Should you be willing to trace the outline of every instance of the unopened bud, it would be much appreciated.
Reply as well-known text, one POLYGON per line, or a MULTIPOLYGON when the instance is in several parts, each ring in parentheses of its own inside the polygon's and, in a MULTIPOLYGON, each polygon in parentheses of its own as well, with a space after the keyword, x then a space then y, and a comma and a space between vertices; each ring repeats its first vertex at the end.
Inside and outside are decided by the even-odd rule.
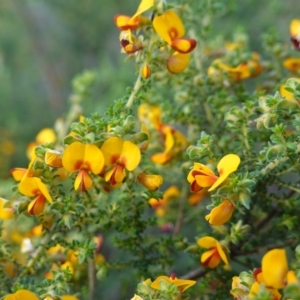
POLYGON ((143 66, 141 70, 141 76, 145 79, 149 78, 151 75, 151 70, 148 64, 147 64, 143 65, 143 66))

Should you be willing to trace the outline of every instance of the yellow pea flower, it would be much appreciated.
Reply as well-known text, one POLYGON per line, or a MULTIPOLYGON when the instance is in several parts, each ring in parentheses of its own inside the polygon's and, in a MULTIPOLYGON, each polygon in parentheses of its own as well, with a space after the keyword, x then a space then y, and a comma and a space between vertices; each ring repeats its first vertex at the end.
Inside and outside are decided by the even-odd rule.
POLYGON ((250 299, 255 297, 258 292, 259 292, 260 284, 264 284, 268 290, 275 300, 281 299, 281 295, 277 290, 284 288, 288 283, 297 282, 297 278, 294 276, 293 271, 289 271, 287 262, 286 253, 284 249, 274 249, 267 252, 262 259, 262 267, 258 268, 253 271, 253 275, 256 280, 251 287, 250 292, 248 296, 250 299))
POLYGON ((154 6, 154 0, 142 0, 137 10, 133 16, 132 17, 125 15, 121 15, 119 14, 114 17, 114 21, 117 27, 121 30, 129 30, 127 29, 133 30, 137 29, 142 22, 144 22, 145 19, 142 17, 140 15, 154 6))
MULTIPOLYGON (((280 85, 279 89, 280 95, 284 98, 288 100, 298 102, 299 104, 299 100, 294 98, 293 94, 285 89, 287 87, 286 84, 281 84, 283 85, 280 85)), ((294 79, 300 83, 300 78, 294 78, 294 79)), ((299 62, 299 70, 300 68, 300 60, 299 62)))
POLYGON ((138 117, 140 121, 147 124, 147 125, 151 125, 155 130, 160 130, 163 125, 163 124, 161 121, 162 111, 160 107, 158 106, 151 105, 144 103, 140 105, 138 109, 138 117))
POLYGON ((290 24, 290 34, 291 40, 295 49, 298 50, 300 50, 300 19, 293 19, 290 24))
POLYGON ((110 183, 113 187, 122 183, 126 175, 125 170, 129 171, 133 171, 138 165, 141 159, 141 155, 139 147, 133 143, 129 141, 125 141, 118 137, 111 137, 104 142, 101 148, 104 157, 105 165, 109 167, 109 169, 106 173, 104 177, 106 181, 110 183))
POLYGON ((206 166, 199 163, 194 163, 194 167, 189 173, 187 179, 191 186, 190 187, 192 192, 198 192, 205 188, 209 187, 208 192, 212 191, 224 182, 230 174, 237 170, 240 163, 240 157, 234 154, 228 154, 221 159, 218 164, 217 167, 220 176, 215 175, 211 169, 206 166))
POLYGON ((5 296, 3 300, 35 300, 39 300, 39 298, 33 293, 27 290, 23 289, 22 290, 18 290, 17 292, 13 294, 9 294, 6 296, 5 296))
POLYGON ((231 79, 235 81, 239 81, 244 79, 251 78, 258 76, 262 71, 262 69, 261 65, 259 61, 259 54, 255 52, 254 52, 251 59, 247 61, 241 63, 235 67, 232 67, 226 64, 221 60, 223 59, 218 59, 214 60, 208 69, 208 75, 210 76, 214 76, 222 71, 224 71, 229 75, 231 79))
POLYGON ((164 164, 168 162, 176 155, 186 147, 187 143, 187 141, 183 134, 179 131, 168 125, 163 125, 160 130, 163 136, 164 140, 164 145, 165 149, 164 152, 162 152, 152 155, 151 158, 152 161, 157 164, 164 164))
POLYGON ((209 214, 205 216, 205 219, 210 222, 208 223, 214 226, 219 226, 224 224, 230 219, 232 215, 234 210, 234 206, 230 201, 226 199, 220 204, 216 207, 213 208, 209 214))
POLYGON ((182 21, 178 15, 174 11, 170 10, 165 12, 161 15, 155 17, 153 21, 153 26, 155 30, 162 39, 166 42, 176 51, 180 53, 188 53, 192 51, 196 46, 197 42, 193 39, 189 38, 183 38, 185 33, 185 29, 182 21))
POLYGON ((222 261, 224 262, 226 266, 229 266, 228 260, 224 250, 226 248, 220 244, 217 240, 212 237, 208 236, 206 236, 199 239, 198 239, 197 243, 200 247, 208 249, 210 249, 202 254, 201 259, 200 259, 202 264, 206 267, 213 268, 217 267, 221 262, 222 261))
POLYGON ((139 174, 137 178, 139 182, 147 188, 147 189, 152 190, 157 190, 159 186, 163 183, 163 177, 159 175, 153 175, 147 174, 143 172, 139 174))
POLYGON ((172 274, 171 277, 164 276, 160 276, 158 277, 152 282, 151 287, 151 288, 160 290, 161 288, 160 282, 163 281, 167 282, 168 283, 176 285, 179 291, 182 293, 186 290, 192 286, 197 282, 193 280, 178 279, 175 275, 172 274))
POLYGON ((150 198, 148 202, 155 211, 156 215, 160 217, 164 216, 166 212, 167 204, 168 206, 169 201, 180 196, 180 192, 176 186, 171 186, 165 191, 162 199, 160 199, 150 198))
POLYGON ((142 49, 142 41, 134 36, 132 34, 130 29, 129 29, 125 31, 121 31, 119 38, 122 48, 121 52, 129 54, 132 54, 142 49))
POLYGON ((34 142, 29 143, 29 144, 27 147, 26 153, 28 158, 31 159, 34 152, 34 148, 40 145, 47 143, 54 143, 56 140, 56 135, 53 129, 49 128, 44 128, 38 133, 34 142))
POLYGON ((38 175, 38 171, 33 170, 33 165, 37 157, 34 151, 33 151, 30 162, 27 169, 25 168, 14 168, 10 171, 12 176, 13 176, 14 180, 18 181, 22 181, 24 179, 29 177, 33 177, 38 175))
POLYGON ((99 174, 103 168, 104 164, 104 158, 102 153, 100 149, 96 145, 90 144, 84 144, 80 142, 74 142, 66 148, 62 156, 62 162, 63 166, 67 171, 72 172, 78 172, 77 176, 75 180, 74 185, 75 191, 80 187, 82 192, 91 188, 93 183, 89 173, 90 171, 94 174, 99 174))
POLYGON ((40 178, 34 177, 30 177, 32 178, 26 178, 19 183, 18 188, 20 192, 21 193, 26 196, 31 197, 35 196, 34 200, 31 201, 28 207, 28 213, 32 215, 37 215, 43 212, 47 199, 51 204, 53 202, 52 197, 51 197, 45 184, 43 183, 42 182, 40 178))
POLYGON ((290 71, 296 71, 300 69, 300 58, 293 57, 289 57, 285 59, 282 64, 284 68, 285 68, 290 71))

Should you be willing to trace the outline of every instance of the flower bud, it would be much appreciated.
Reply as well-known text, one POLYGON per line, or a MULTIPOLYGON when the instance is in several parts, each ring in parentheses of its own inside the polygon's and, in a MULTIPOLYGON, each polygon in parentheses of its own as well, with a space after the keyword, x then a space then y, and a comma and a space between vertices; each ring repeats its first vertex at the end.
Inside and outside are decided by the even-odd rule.
POLYGON ((148 189, 151 190, 157 190, 159 186, 163 183, 163 177, 159 175, 149 175, 143 172, 139 174, 137 178, 138 178, 138 181, 148 189))
POLYGON ((147 64, 143 65, 143 66, 141 70, 140 75, 145 79, 149 78, 151 75, 151 70, 148 64, 147 64))
POLYGON ((58 168, 62 167, 62 161, 61 154, 60 152, 55 150, 48 149, 46 150, 45 159, 45 163, 50 166, 54 168, 58 168))

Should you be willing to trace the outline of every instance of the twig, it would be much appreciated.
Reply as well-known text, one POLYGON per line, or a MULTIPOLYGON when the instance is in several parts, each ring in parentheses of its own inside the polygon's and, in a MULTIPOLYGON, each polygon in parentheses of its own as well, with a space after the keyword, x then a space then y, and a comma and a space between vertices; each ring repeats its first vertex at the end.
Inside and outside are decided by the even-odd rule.
POLYGON ((142 75, 139 75, 136 81, 130 96, 126 104, 126 108, 130 108, 132 105, 136 95, 140 89, 142 85, 141 76, 142 75))
POLYGON ((89 295, 89 300, 94 300, 95 298, 95 287, 96 283, 95 268, 95 263, 93 259, 89 259, 88 262, 88 277, 89 295))

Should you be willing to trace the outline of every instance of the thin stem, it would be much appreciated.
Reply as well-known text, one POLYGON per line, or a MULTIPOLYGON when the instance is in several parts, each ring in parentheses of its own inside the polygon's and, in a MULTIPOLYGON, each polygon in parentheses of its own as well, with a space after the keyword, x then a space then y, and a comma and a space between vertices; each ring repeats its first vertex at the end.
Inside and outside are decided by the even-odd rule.
POLYGON ((96 283, 95 268, 95 264, 93 259, 89 259, 88 262, 88 276, 89 294, 89 300, 94 300, 95 298, 95 289, 96 283))
POLYGON ((184 218, 184 211, 183 202, 185 198, 186 200, 187 194, 187 187, 183 188, 179 201, 178 210, 177 218, 175 226, 173 233, 173 237, 176 237, 179 233, 183 224, 184 218))
POLYGON ((126 104, 126 108, 130 108, 131 107, 136 96, 142 85, 141 75, 139 75, 136 81, 130 96, 126 104))
POLYGON ((278 182, 274 182, 280 186, 284 187, 291 190, 292 191, 296 192, 296 193, 300 194, 300 189, 297 188, 289 185, 287 184, 282 183, 278 182))

